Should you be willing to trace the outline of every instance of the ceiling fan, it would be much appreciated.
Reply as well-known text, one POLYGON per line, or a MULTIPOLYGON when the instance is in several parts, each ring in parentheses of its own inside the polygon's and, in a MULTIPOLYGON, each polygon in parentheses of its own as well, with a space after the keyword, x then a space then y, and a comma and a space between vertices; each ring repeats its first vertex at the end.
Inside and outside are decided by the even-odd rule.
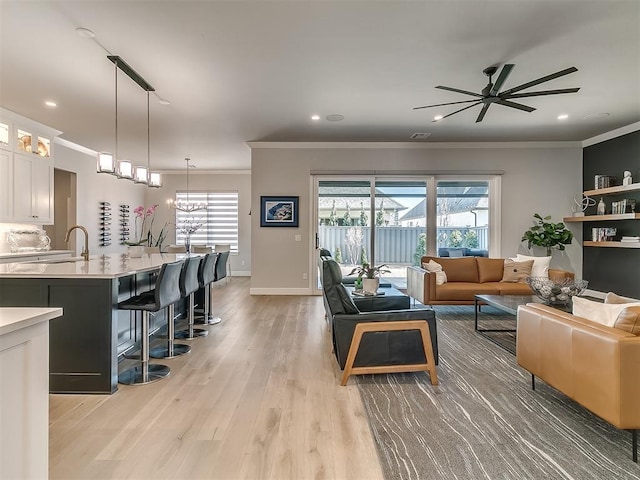
POLYGON ((456 92, 476 97, 474 100, 469 100, 414 107, 413 110, 449 105, 471 103, 471 104, 433 121, 438 121, 478 105, 483 104, 475 123, 481 122, 492 104, 500 105, 528 112, 533 112, 535 108, 511 101, 512 99, 570 93, 576 93, 580 88, 572 88, 540 91, 525 93, 516 93, 528 88, 578 71, 574 66, 500 92, 501 88, 514 68, 514 64, 504 64, 494 85, 491 78, 498 70, 498 66, 489 66, 482 72, 489 77, 489 83, 478 93, 440 85, 434 88, 456 92))

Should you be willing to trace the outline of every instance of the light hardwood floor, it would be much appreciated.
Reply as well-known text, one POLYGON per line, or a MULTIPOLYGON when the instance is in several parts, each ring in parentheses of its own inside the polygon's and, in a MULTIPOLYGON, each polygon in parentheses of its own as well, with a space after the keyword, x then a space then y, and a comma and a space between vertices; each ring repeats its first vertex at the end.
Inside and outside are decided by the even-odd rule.
POLYGON ((249 277, 237 277, 214 291, 214 301, 224 323, 209 327, 210 335, 191 341, 192 353, 178 358, 156 362, 169 364, 173 372, 166 380, 143 386, 121 386, 113 396, 50 395, 50 479, 161 479, 383 479, 373 440, 356 385, 339 386, 341 373, 330 351, 330 341, 321 297, 275 296, 249 296, 249 277))

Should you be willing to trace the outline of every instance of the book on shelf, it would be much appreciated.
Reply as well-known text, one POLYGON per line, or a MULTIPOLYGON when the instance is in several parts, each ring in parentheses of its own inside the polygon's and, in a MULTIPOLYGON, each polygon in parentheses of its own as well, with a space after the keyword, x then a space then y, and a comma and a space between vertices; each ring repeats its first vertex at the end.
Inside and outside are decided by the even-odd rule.
POLYGON ((628 243, 636 243, 640 242, 640 236, 624 236, 621 238, 621 242, 628 243))

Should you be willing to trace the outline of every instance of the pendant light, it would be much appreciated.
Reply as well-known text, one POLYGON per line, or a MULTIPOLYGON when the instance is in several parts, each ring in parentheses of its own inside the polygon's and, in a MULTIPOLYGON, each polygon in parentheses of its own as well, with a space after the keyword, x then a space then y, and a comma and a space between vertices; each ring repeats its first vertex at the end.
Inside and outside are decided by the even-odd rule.
POLYGON ((174 202, 171 199, 169 202, 170 206, 175 209, 187 213, 191 213, 197 211, 206 210, 207 206, 205 203, 191 202, 189 198, 189 172, 190 168, 195 168, 190 165, 190 158, 185 158, 186 164, 186 193, 187 195, 186 202, 182 201, 178 201, 174 202))
POLYGON ((162 187, 161 177, 160 173, 151 171, 150 158, 150 109, 149 96, 149 92, 147 89, 147 177, 148 181, 147 183, 149 187, 158 188, 162 187))

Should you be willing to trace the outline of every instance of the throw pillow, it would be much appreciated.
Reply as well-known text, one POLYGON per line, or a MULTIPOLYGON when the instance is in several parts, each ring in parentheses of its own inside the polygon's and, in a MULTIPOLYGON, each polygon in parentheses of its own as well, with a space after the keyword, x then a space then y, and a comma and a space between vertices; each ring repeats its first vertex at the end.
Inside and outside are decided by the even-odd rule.
POLYGON ((609 304, 620 304, 633 303, 640 302, 640 300, 627 297, 620 296, 612 292, 608 292, 605 298, 604 303, 609 304))
POLYGON ((442 266, 438 263, 432 260, 429 261, 429 262, 422 265, 424 269, 431 273, 435 273, 436 285, 442 285, 447 282, 447 278, 446 274, 443 270, 442 266))
POLYGON ((638 336, 640 336, 640 306, 634 307, 628 307, 623 309, 618 316, 614 324, 614 328, 620 329, 638 336))
POLYGON ((548 278, 548 273, 549 267, 551 260, 552 256, 540 257, 529 256, 518 254, 517 255, 514 261, 518 262, 522 262, 532 260, 534 261, 531 273, 531 276, 536 277, 541 277, 548 278))
POLYGON ((504 264, 503 275, 502 282, 523 283, 527 277, 531 276, 531 273, 534 261, 532 260, 521 262, 516 262, 510 259, 505 259, 504 264))
POLYGON ((581 297, 574 296, 572 300, 573 306, 572 314, 610 327, 614 327, 622 311, 630 307, 640 307, 640 303, 610 304, 592 301, 581 297))

